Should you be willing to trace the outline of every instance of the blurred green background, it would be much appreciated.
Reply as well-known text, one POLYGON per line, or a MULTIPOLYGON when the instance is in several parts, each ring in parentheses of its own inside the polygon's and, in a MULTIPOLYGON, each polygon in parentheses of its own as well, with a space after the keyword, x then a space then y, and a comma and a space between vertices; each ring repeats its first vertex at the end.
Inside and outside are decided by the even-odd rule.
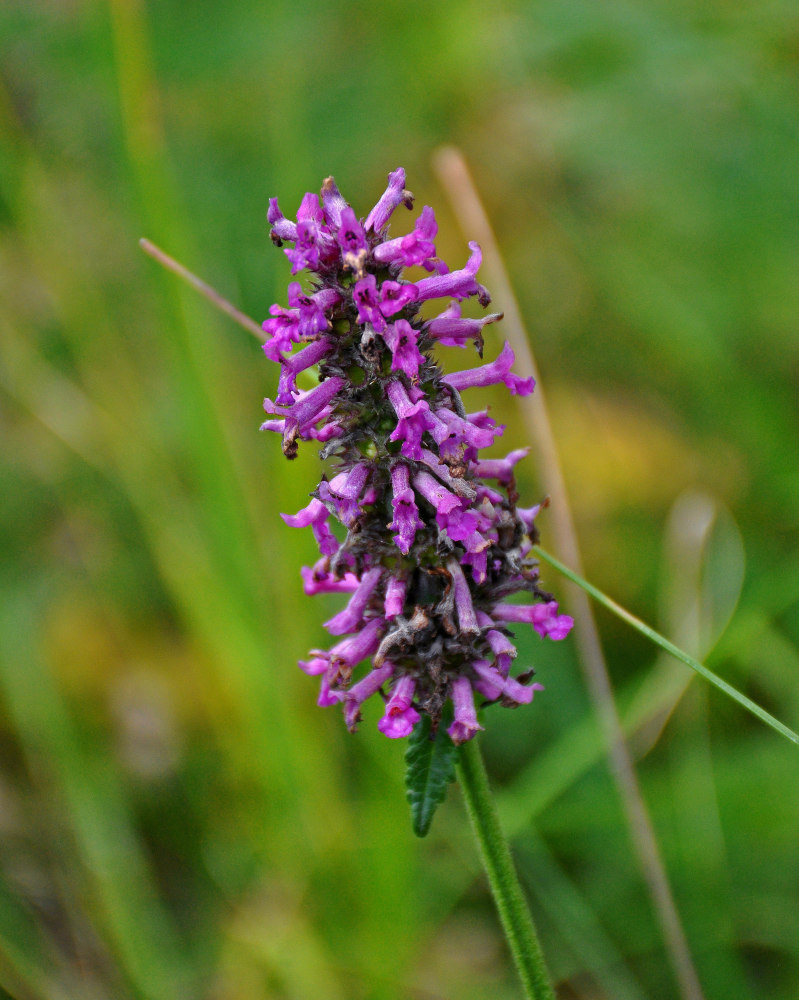
MULTIPOLYGON (((377 734, 373 710, 353 738, 336 711, 315 708, 316 687, 294 663, 326 638, 320 624, 342 600, 302 597, 298 568, 316 557, 310 532, 291 531, 278 517, 304 505, 318 475, 312 447, 289 467, 274 437, 258 435, 262 396, 274 394, 277 376, 256 343, 139 252, 140 235, 156 241, 260 321, 285 295, 289 264, 268 240, 267 198, 277 194, 287 214, 330 173, 363 216, 401 163, 418 203, 436 206, 440 254, 457 268, 468 251, 430 164, 439 143, 458 143, 470 162, 507 259, 549 396, 590 580, 692 650, 788 724, 799 727, 799 278, 799 9, 787 0, 691 3, 673 0, 322 4, 207 0, 5 0, 0 7, 0 417, 3 443, 0 514, 0 984, 13 998, 469 1000, 520 996, 454 786, 426 841, 412 838, 402 786, 404 747, 377 734)), ((707 998, 794 1000, 799 994, 799 808, 796 750, 616 622, 600 614, 607 655, 670 877, 707 998)), ((483 745, 561 998, 669 998, 677 995, 584 692, 572 642, 547 646, 524 635, 520 652, 547 688, 527 710, 488 712, 483 745)), ((527 440, 513 405, 496 396, 509 448, 527 440)), ((548 490, 529 460, 519 471, 528 504, 548 490)))

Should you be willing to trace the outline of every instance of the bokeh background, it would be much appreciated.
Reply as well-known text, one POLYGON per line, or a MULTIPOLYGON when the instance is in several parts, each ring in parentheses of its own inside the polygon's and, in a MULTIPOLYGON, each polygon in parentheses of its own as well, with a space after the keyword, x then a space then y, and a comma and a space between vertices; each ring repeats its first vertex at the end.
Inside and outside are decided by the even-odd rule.
MULTIPOLYGON (((289 530, 278 515, 303 507, 318 475, 312 447, 289 467, 274 436, 258 435, 262 396, 275 394, 276 372, 252 340, 141 253, 136 240, 148 235, 260 321, 285 295, 289 264, 270 244, 264 213, 273 194, 288 213, 330 173, 363 216, 401 163, 420 205, 436 206, 441 256, 460 267, 467 247, 430 163, 440 143, 460 145, 482 192, 521 302, 552 410, 590 580, 694 651, 791 726, 799 727, 799 180, 799 9, 788 0, 650 0, 341 4, 205 0, 5 0, 0 6, 0 423, 0 984, 15 999, 463 1000, 520 995, 454 785, 425 842, 412 838, 402 784, 404 747, 377 734, 373 710, 353 738, 335 710, 315 708, 316 686, 294 664, 325 637, 320 624, 341 601, 303 598, 297 569, 315 557, 310 533, 289 530)), ((707 998, 794 1000, 799 993, 799 811, 797 750, 614 620, 599 614, 607 658, 680 912, 707 998)), ((561 998, 645 1000, 677 995, 570 643, 546 645, 524 635, 520 651, 547 689, 528 710, 487 712, 484 749, 561 998)), ((515 408, 497 395, 509 447, 528 439, 515 408)), ((518 473, 529 503, 548 491, 530 460, 518 473)))

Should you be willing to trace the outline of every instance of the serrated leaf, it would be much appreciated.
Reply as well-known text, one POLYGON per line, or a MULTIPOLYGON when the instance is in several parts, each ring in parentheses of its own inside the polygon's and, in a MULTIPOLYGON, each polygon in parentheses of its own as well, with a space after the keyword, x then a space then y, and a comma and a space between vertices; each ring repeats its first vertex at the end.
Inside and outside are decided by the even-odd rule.
POLYGON ((455 762, 458 749, 447 734, 444 719, 439 725, 435 738, 431 738, 431 717, 424 715, 411 734, 406 755, 406 796, 411 807, 412 827, 417 837, 424 837, 429 831, 436 809, 445 798, 447 785, 455 779, 455 762))

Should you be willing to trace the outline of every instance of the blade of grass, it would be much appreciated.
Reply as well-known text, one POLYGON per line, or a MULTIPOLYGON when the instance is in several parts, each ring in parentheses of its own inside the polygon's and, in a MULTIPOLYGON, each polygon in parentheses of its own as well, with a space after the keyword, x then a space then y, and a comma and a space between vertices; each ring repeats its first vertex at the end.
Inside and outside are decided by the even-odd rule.
MULTIPOLYGON (((658 846, 653 825, 639 787, 634 765, 622 731, 599 635, 590 604, 578 587, 568 589, 567 599, 575 620, 575 635, 585 682, 600 723, 607 750, 609 765, 620 796, 630 834, 661 930, 666 950, 683 1000, 703 1000, 703 994, 658 846)), ((481 244, 487 269, 491 273, 497 301, 501 301, 505 314, 505 330, 522 372, 533 374, 538 382, 538 372, 519 309, 487 216, 462 155, 455 148, 444 148, 435 155, 434 166, 464 232, 481 244)), ((574 565, 580 566, 580 554, 568 496, 542 390, 539 384, 534 396, 519 401, 552 502, 552 520, 557 550, 574 565)))
POLYGON ((523 869, 530 874, 526 881, 528 890, 538 901, 541 908, 546 912, 573 954, 577 971, 584 974, 583 970, 590 965, 592 976, 607 997, 622 997, 626 1000, 646 1000, 647 995, 619 948, 602 924, 592 906, 550 850, 542 837, 528 831, 523 845, 519 845, 520 854, 530 860, 523 869))
POLYGON ((179 988, 186 978, 186 964, 173 922, 162 903, 121 784, 99 749, 87 746, 84 734, 78 732, 70 710, 39 653, 40 612, 12 593, 6 593, 2 602, 0 677, 5 698, 30 766, 43 788, 57 789, 53 804, 57 809, 63 802, 74 842, 85 865, 85 877, 92 910, 137 997, 156 1000, 179 988))
MULTIPOLYGON (((709 689, 695 681, 695 674, 676 666, 667 652, 659 651, 658 658, 673 673, 686 676, 685 695, 675 702, 675 712, 656 717, 636 749, 643 756, 659 737, 670 719, 671 736, 663 750, 669 763, 671 796, 664 816, 672 819, 672 845, 679 860, 675 870, 685 893, 684 914, 692 929, 693 946, 703 954, 704 968, 723 993, 744 998, 752 995, 736 943, 736 916, 733 906, 728 852, 721 814, 723 790, 718 787, 716 762, 713 757, 710 723, 709 689), (702 892, 689 891, 700 884, 702 892)), ((743 540, 731 514, 706 494, 691 489, 680 495, 673 505, 664 532, 658 619, 663 632, 701 661, 705 659, 730 621, 740 596, 744 576, 745 556, 743 540)))
POLYGON ((7 885, 4 878, 0 876, 0 983, 9 994, 22 1000, 47 1000, 54 995, 54 984, 50 981, 45 969, 48 963, 41 945, 39 929, 32 915, 19 901, 7 885))
POLYGON ((539 546, 534 546, 533 551, 541 558, 578 586, 603 606, 672 656, 684 663, 709 682, 777 732, 799 746, 799 735, 714 673, 689 654, 672 643, 608 596, 566 566, 539 546))

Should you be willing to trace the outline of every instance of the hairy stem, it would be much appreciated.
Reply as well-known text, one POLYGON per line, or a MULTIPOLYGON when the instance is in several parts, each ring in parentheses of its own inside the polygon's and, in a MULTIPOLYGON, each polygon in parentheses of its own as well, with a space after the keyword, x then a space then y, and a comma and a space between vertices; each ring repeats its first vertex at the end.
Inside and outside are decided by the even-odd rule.
POLYGON ((481 857, 505 934, 528 1000, 556 1000, 536 931, 515 870, 508 843, 502 831, 495 802, 490 788, 477 738, 462 744, 458 757, 458 777, 474 832, 479 846, 481 857))

